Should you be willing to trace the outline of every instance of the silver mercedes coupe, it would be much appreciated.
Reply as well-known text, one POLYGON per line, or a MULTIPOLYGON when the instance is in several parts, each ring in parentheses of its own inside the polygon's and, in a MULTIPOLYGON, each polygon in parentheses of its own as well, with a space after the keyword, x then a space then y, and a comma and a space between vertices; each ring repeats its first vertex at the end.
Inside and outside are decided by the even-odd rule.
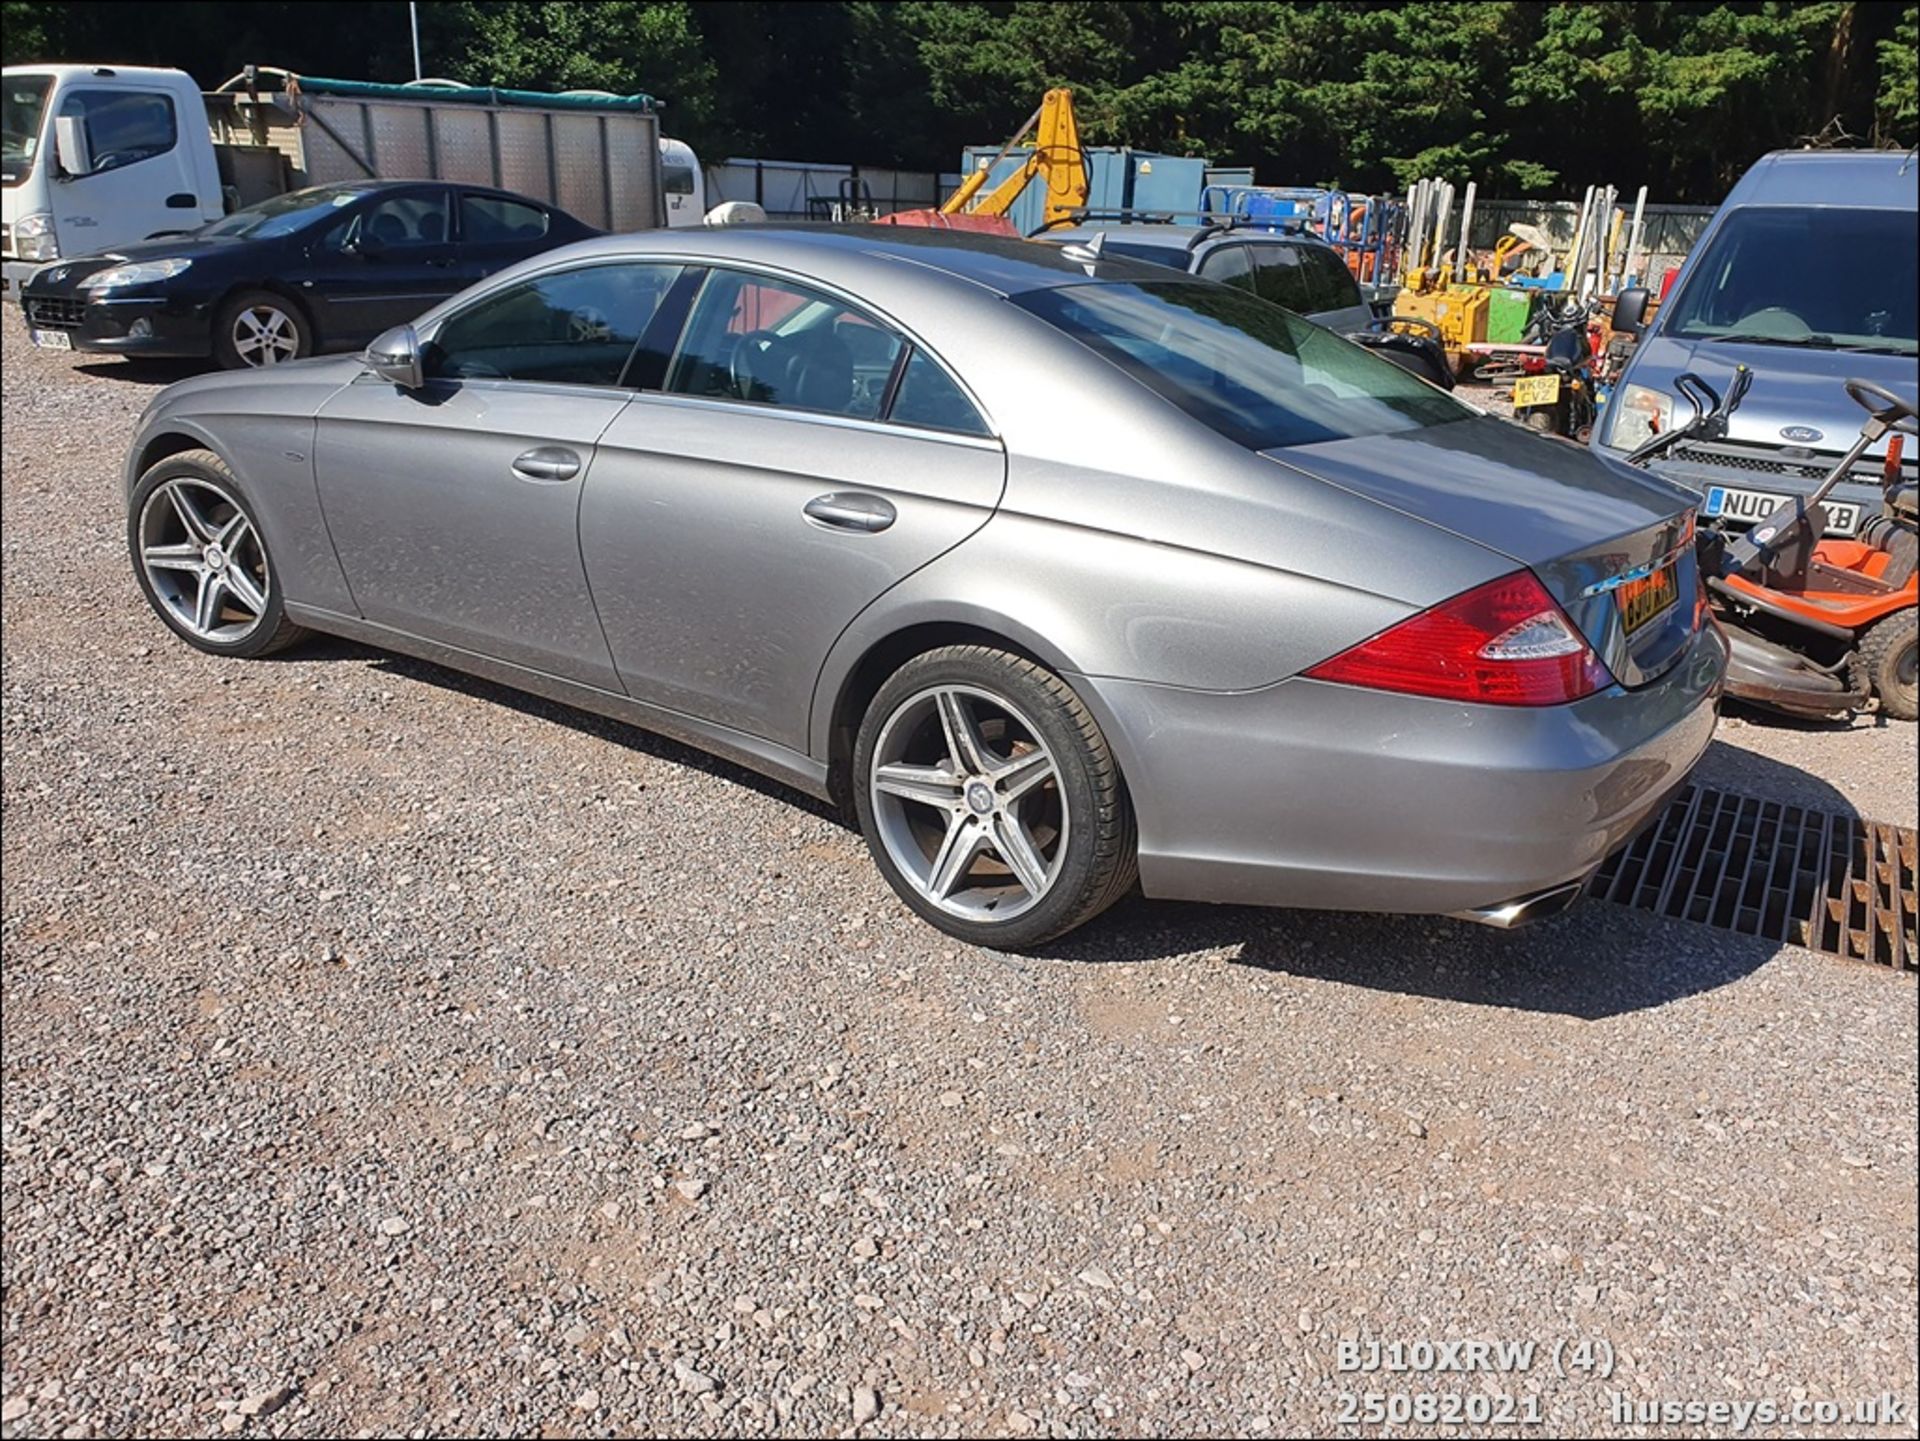
POLYGON ((160 619, 188 644, 218 656, 258 657, 320 630, 424 658, 677 737, 849 808, 886 880, 913 910, 955 937, 1000 948, 1031 947, 1081 924, 1125 894, 1302 907, 1459 914, 1507 926, 1558 910, 1686 777, 1712 736, 1726 649, 1701 600, 1688 496, 1603 458, 1490 417, 1286 311, 1239 290, 1074 248, 894 228, 751 227, 611 236, 544 254, 457 296, 355 355, 191 379, 164 390, 141 420, 126 466, 129 544, 136 577, 160 619))

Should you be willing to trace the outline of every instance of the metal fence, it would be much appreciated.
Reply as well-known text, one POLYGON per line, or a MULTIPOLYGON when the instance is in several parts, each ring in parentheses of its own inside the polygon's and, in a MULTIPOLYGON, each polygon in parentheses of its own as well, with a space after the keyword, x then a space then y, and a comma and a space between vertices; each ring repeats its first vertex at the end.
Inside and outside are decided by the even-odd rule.
MULTIPOLYGON (((1515 221, 1539 227, 1563 252, 1571 243, 1580 213, 1579 201, 1515 200, 1481 200, 1476 201, 1468 242, 1472 250, 1490 250, 1515 221)), ((1644 211, 1641 247, 1647 258, 1640 278, 1657 286, 1665 270, 1679 266, 1703 232, 1717 207, 1649 203, 1644 211)), ((1632 216, 1630 198, 1621 207, 1629 224, 1632 216)))
POLYGON ((888 168, 733 157, 706 167, 709 207, 724 201, 750 201, 760 205, 772 219, 853 219, 939 205, 941 198, 959 185, 960 175, 897 170, 888 168))

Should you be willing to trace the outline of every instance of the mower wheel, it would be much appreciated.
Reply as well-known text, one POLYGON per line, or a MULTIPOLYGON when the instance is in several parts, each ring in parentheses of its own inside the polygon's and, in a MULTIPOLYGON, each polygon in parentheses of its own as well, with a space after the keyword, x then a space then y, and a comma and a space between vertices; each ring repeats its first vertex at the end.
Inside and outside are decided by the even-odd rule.
POLYGON ((1913 721, 1920 719, 1920 683, 1916 676, 1917 654, 1920 650, 1920 626, 1916 622, 1916 610, 1910 609, 1883 618, 1868 630, 1853 660, 1855 686, 1870 687, 1879 698, 1882 709, 1894 719, 1913 721))

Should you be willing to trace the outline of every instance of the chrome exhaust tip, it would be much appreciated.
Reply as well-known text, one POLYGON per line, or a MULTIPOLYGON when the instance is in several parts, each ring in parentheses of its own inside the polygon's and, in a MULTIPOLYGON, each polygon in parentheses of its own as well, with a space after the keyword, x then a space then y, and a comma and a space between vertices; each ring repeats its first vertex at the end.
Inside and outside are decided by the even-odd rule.
POLYGON ((1515 929, 1565 911, 1577 901, 1585 886, 1585 880, 1577 880, 1540 892, 1514 899, 1496 906, 1452 912, 1453 918, 1506 930, 1515 929))

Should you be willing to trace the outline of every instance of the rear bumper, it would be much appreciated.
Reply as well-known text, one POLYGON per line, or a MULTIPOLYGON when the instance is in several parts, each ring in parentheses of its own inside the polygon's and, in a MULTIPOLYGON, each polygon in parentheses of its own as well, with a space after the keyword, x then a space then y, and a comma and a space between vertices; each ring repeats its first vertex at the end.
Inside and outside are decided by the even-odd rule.
POLYGON ((24 318, 28 327, 64 330, 76 351, 152 357, 207 357, 211 352, 211 323, 208 304, 179 297, 119 296, 87 300, 73 294, 47 298, 29 293, 24 302, 24 318), (53 305, 35 304, 51 298, 53 305))
POLYGON ((1492 910, 1582 880, 1634 834, 1690 772, 1711 741, 1727 659, 1726 642, 1709 626, 1659 680, 1632 693, 1617 687, 1569 706, 1534 708, 1463 705, 1295 679, 1255 692, 1210 693, 1124 682, 1084 682, 1086 694, 1121 756, 1139 822, 1141 881, 1149 896, 1308 908, 1441 914, 1492 910))

